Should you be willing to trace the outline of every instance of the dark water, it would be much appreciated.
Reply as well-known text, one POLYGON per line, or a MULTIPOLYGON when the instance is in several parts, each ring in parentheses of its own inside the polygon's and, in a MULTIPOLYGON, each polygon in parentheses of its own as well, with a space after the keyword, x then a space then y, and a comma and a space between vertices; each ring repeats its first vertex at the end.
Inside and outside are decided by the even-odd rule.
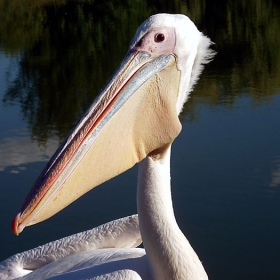
POLYGON ((280 8, 276 1, 175 1, 142 1, 83 1, 52 4, 44 1, 18 5, 17 1, 0 1, 0 8, 7 12, 0 15, 0 85, 0 204, 1 240, 0 259, 58 238, 87 229, 116 218, 136 213, 136 168, 131 170, 92 191, 46 222, 27 228, 18 238, 10 231, 10 223, 28 191, 49 157, 96 95, 121 60, 138 25, 149 15, 157 12, 186 13, 204 33, 216 43, 214 49, 219 52, 214 61, 206 67, 181 116, 183 130, 174 143, 172 153, 172 177, 174 208, 179 225, 199 255, 211 279, 280 279, 280 243, 279 239, 280 225, 280 43, 280 8))

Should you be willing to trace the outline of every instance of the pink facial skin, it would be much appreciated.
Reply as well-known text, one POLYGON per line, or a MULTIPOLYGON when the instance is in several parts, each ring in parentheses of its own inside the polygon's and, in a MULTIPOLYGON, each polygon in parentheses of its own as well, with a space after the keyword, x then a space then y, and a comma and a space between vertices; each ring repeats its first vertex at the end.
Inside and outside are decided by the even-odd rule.
POLYGON ((151 30, 143 36, 141 40, 132 48, 132 50, 143 51, 148 53, 154 56, 158 55, 162 55, 169 54, 173 53, 175 46, 176 43, 175 32, 174 28, 170 27, 161 27, 159 28, 155 28, 151 30))

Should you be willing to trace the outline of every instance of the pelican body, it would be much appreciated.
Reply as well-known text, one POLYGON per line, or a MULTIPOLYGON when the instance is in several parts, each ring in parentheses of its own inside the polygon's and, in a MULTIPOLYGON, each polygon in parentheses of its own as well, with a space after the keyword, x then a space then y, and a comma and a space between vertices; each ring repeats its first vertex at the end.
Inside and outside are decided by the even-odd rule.
POLYGON ((209 279, 197 255, 177 225, 172 206, 170 176, 170 155, 171 145, 180 132, 181 126, 178 116, 204 65, 210 61, 214 54, 210 49, 211 41, 199 31, 188 17, 181 15, 158 14, 148 18, 138 29, 130 44, 127 55, 90 107, 52 157, 34 184, 13 221, 11 230, 18 235, 27 226, 38 223, 52 216, 93 188, 139 163, 137 190, 137 205, 138 215, 119 219, 91 230, 61 239, 13 256, 0 263, 0 279, 7 279, 62 279, 209 279), (137 248, 142 239, 145 249, 137 248))

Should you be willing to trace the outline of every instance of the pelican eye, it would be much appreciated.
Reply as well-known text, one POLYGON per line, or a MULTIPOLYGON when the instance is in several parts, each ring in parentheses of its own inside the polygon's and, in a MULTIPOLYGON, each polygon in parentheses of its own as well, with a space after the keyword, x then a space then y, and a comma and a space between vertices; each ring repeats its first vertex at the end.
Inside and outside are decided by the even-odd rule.
POLYGON ((154 41, 157 43, 163 42, 165 39, 165 35, 162 33, 157 33, 154 37, 154 41))

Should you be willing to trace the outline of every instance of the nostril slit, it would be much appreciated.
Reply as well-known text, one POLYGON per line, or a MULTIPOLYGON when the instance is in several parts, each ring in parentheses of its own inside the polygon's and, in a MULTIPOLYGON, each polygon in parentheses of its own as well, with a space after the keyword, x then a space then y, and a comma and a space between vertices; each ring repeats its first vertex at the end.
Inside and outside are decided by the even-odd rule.
POLYGON ((139 40, 135 46, 136 47, 140 47, 142 44, 142 40, 143 39, 139 40))

